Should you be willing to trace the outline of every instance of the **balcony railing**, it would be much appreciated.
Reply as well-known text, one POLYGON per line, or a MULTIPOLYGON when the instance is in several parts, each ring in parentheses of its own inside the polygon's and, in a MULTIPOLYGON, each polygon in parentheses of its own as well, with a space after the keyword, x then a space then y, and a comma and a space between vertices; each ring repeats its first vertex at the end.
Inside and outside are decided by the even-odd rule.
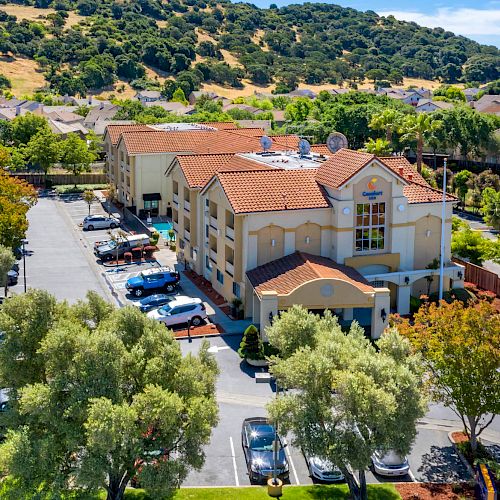
POLYGON ((174 202, 177 207, 179 203, 178 196, 175 192, 173 195, 173 202, 174 202))
POLYGON ((210 260, 212 260, 215 264, 217 260, 217 252, 215 250, 211 249, 209 251, 210 260))
POLYGON ((188 241, 190 241, 190 231, 185 229, 184 232, 184 239, 188 241))
POLYGON ((232 276, 234 276, 234 265, 231 263, 227 261, 226 262, 226 271, 232 276))
POLYGON ((227 226, 226 227, 226 237, 233 241, 234 241, 234 228, 227 226))
POLYGON ((178 235, 178 223, 174 221, 173 224, 173 229, 178 235))
POLYGON ((190 202, 186 200, 184 202, 184 209, 189 212, 190 210, 190 202))
POLYGON ((218 229, 218 222, 216 217, 210 216, 210 227, 216 230, 218 229))

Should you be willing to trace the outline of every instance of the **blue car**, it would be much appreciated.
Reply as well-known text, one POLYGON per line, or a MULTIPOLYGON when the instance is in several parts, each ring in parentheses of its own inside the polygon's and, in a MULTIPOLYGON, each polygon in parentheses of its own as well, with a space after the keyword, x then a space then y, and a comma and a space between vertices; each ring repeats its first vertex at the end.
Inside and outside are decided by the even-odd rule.
POLYGON ((155 294, 150 296, 146 297, 139 301, 140 302, 135 303, 139 308, 141 312, 147 312, 154 309, 162 306, 173 300, 175 297, 164 294, 155 294))
POLYGON ((161 267, 159 268, 151 268, 141 272, 138 276, 129 278, 126 283, 126 287, 127 291, 136 297, 141 297, 147 294, 152 294, 162 292, 173 293, 180 280, 180 274, 168 267, 161 267))

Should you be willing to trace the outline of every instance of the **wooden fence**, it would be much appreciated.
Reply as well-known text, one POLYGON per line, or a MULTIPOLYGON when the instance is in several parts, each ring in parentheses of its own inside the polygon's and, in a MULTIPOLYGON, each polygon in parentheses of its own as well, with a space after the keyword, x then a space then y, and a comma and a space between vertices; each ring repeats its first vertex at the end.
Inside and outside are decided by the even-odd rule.
POLYGON ((465 281, 475 284, 479 288, 494 292, 500 298, 500 276, 493 272, 489 271, 482 267, 470 263, 457 258, 453 258, 453 261, 464 266, 465 266, 465 281))
MULTIPOLYGON (((63 173, 59 174, 48 174, 46 177, 49 184, 54 185, 93 184, 106 184, 108 181, 105 173, 83 173, 80 175, 76 175, 63 173)), ((45 175, 42 173, 12 173, 12 175, 29 183, 37 187, 45 185, 45 175)))

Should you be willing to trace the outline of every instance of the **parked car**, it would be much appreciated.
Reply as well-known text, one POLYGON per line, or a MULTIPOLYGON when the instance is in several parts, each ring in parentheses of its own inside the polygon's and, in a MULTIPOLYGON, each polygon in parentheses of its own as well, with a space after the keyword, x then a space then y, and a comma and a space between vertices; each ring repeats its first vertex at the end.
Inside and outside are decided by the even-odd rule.
POLYGON ((393 450, 386 452, 375 452, 372 456, 372 460, 374 471, 378 474, 384 476, 403 476, 409 473, 410 466, 407 457, 401 457, 398 453, 393 450))
POLYGON ((207 318, 206 308, 201 299, 184 296, 178 296, 166 305, 158 309, 149 312, 148 317, 155 319, 169 326, 190 322, 194 326, 199 326, 203 320, 207 318))
POLYGON ((152 293, 162 291, 164 290, 169 293, 172 293, 180 280, 180 276, 178 272, 168 267, 162 267, 158 268, 151 268, 141 272, 138 276, 129 278, 126 283, 126 289, 138 298, 148 293, 152 293))
MULTIPOLYGON (((244 419, 242 427, 242 444, 250 480, 257 482, 263 481, 272 476, 275 464, 273 443, 276 437, 275 427, 271 424, 267 418, 261 417, 253 417, 244 419)), ((289 475, 289 466, 284 447, 287 445, 283 443, 282 439, 278 434, 278 457, 276 462, 277 470, 277 475, 282 479, 288 479, 289 475)))
POLYGON ((134 248, 142 246, 146 246, 150 244, 150 238, 145 234, 140 234, 136 235, 128 235, 115 241, 110 239, 103 244, 94 247, 94 252, 97 257, 104 261, 123 256, 123 254, 130 251, 134 248))
POLYGON ((143 312, 148 312, 152 310, 160 307, 174 300, 176 297, 171 295, 161 294, 154 294, 140 300, 140 301, 133 303, 143 312))
POLYGON ((114 229, 120 226, 120 221, 114 217, 110 217, 102 215, 91 215, 84 218, 83 225, 83 229, 91 231, 95 229, 114 229))
POLYGON ((314 455, 310 455, 303 450, 303 452, 309 471, 311 477, 324 482, 331 482, 342 481, 344 477, 341 471, 333 463, 326 459, 324 459, 314 455))
POLYGON ((18 283, 19 273, 12 269, 7 273, 7 285, 9 286, 13 286, 17 284, 18 283))

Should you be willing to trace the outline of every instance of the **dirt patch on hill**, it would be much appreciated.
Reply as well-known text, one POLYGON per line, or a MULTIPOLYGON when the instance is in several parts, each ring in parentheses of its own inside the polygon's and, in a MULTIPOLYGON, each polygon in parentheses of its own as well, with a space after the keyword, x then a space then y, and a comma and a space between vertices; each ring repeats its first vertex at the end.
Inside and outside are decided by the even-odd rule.
MULTIPOLYGON (((0 5, 0 9, 10 15, 16 16, 18 20, 27 19, 25 20, 31 21, 48 22, 44 18, 49 14, 57 12, 53 9, 49 8, 36 8, 32 6, 13 4, 9 4, 5 5, 0 5)), ((66 21, 65 27, 69 27, 77 24, 85 18, 72 11, 68 12, 68 17, 66 21)))
POLYGON ((21 97, 22 95, 31 94, 37 89, 44 86, 46 83, 44 76, 38 69, 38 64, 33 60, 22 58, 14 58, 0 57, 0 73, 9 78, 12 84, 12 93, 16 96, 21 97))

